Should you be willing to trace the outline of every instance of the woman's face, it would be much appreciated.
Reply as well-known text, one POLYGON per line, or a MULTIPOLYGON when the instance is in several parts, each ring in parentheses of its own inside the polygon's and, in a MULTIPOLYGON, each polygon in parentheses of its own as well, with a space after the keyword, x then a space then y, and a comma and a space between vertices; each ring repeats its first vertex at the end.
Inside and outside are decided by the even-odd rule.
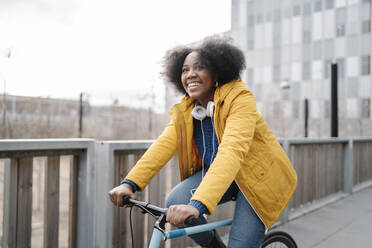
POLYGON ((191 98, 197 100, 206 108, 208 101, 213 101, 214 89, 215 89, 214 84, 214 77, 211 71, 207 69, 202 65, 200 64, 199 55, 197 52, 191 52, 185 59, 182 69, 181 77, 181 81, 185 90, 191 98))

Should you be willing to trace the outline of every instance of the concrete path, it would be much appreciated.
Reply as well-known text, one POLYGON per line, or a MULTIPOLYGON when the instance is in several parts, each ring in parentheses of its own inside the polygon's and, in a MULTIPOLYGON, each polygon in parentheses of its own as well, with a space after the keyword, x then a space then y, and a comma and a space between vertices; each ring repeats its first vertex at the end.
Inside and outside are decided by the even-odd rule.
POLYGON ((299 248, 347 248, 372 247, 372 187, 369 187, 319 209, 313 212, 289 222, 276 228, 278 230, 283 230, 291 234, 296 241, 299 248))

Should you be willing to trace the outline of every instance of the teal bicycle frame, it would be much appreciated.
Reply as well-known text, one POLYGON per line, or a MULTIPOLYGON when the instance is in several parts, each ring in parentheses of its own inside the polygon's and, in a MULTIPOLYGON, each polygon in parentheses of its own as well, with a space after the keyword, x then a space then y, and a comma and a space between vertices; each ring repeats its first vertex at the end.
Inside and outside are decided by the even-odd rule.
POLYGON ((228 220, 219 221, 192 227, 182 228, 175 230, 167 232, 162 233, 159 229, 155 228, 154 229, 152 235, 152 237, 150 243, 149 248, 159 248, 161 243, 162 242, 168 239, 171 239, 183 236, 188 235, 199 233, 215 229, 222 227, 231 225, 232 223, 232 219, 228 219, 228 220))
POLYGON ((153 231, 149 246, 151 248, 159 248, 162 242, 167 240, 183 236, 188 235, 199 233, 211 230, 226 226, 232 225, 232 219, 224 220, 195 226, 193 222, 196 218, 187 218, 185 221, 189 227, 183 228, 178 229, 167 232, 165 231, 166 215, 167 209, 157 207, 148 203, 139 201, 133 200, 128 197, 123 197, 123 204, 128 205, 133 205, 143 210, 143 213, 147 213, 153 216, 156 220, 153 231))
MULTIPOLYGON (((149 248, 159 248, 162 242, 166 241, 167 239, 171 239, 183 236, 190 235, 207 231, 220 228, 226 226, 232 225, 232 219, 218 221, 201 225, 196 225, 195 218, 191 216, 185 220, 186 225, 190 227, 182 228, 166 232, 165 229, 166 217, 167 209, 157 207, 148 203, 139 201, 133 200, 128 197, 123 197, 123 204, 128 205, 133 205, 143 210, 143 213, 147 213, 153 216, 156 220, 153 231, 149 246, 149 248)), ((283 245, 287 248, 297 248, 297 244, 294 240, 288 233, 280 231, 274 231, 266 235, 261 247, 268 247, 274 243, 283 245)))

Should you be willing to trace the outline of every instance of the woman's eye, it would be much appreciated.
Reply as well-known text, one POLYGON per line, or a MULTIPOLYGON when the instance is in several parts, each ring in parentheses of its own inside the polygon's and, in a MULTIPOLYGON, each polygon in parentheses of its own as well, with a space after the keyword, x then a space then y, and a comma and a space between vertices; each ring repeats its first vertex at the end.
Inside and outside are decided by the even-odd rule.
POLYGON ((201 65, 197 65, 196 68, 197 70, 201 70, 205 68, 201 65))
POLYGON ((182 73, 184 73, 188 71, 188 69, 186 68, 182 68, 182 73))

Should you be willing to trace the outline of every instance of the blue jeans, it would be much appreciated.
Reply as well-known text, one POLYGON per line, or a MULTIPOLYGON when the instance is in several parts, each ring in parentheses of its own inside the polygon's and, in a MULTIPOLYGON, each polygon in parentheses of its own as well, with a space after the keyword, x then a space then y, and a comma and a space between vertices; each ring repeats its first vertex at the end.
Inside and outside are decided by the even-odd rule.
MULTIPOLYGON (((219 203, 219 205, 232 200, 236 200, 235 210, 232 224, 229 236, 228 248, 259 248, 265 236, 265 226, 252 208, 247 200, 234 181, 225 193, 219 203)), ((201 170, 199 172, 188 178, 174 187, 168 196, 165 204, 167 208, 172 205, 181 204, 188 204, 193 192, 199 185, 202 179, 201 170)), ((214 235, 213 230, 196 234, 190 236, 195 242, 202 246, 208 246, 212 240, 214 235)), ((206 224, 207 220, 201 215, 198 219, 199 224, 206 224)))

